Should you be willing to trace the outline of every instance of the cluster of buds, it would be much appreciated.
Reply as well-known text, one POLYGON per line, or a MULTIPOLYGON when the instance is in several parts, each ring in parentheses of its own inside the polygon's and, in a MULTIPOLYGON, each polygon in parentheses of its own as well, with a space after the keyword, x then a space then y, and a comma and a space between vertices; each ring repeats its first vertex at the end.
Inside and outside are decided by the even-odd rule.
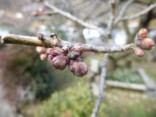
POLYGON ((82 52, 83 51, 79 51, 81 50, 77 48, 76 47, 69 50, 64 48, 53 47, 55 48, 51 48, 50 52, 49 57, 51 64, 54 68, 59 70, 63 70, 68 66, 71 72, 75 75, 79 77, 81 77, 87 74, 88 71, 87 66, 82 60, 80 57, 82 52))
POLYGON ((153 39, 146 37, 148 36, 148 32, 147 29, 143 28, 139 30, 138 35, 138 41, 137 39, 138 46, 134 48, 134 51, 136 55, 140 57, 144 56, 144 50, 150 50, 154 45, 155 47, 155 41, 154 43, 153 39))

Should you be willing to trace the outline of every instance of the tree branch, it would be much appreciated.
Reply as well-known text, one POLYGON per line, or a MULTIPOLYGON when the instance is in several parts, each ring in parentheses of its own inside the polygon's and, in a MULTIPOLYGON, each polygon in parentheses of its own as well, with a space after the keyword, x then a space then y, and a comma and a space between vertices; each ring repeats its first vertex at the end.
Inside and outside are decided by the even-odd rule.
POLYGON ((51 16, 59 13, 52 11, 46 11, 44 12, 38 12, 33 16, 51 16))
POLYGON ((70 48, 75 46, 80 45, 82 49, 82 50, 86 51, 102 53, 109 53, 120 52, 124 52, 130 50, 132 50, 136 44, 134 43, 128 44, 121 47, 122 46, 113 45, 107 46, 109 45, 105 46, 93 45, 87 44, 73 43, 59 39, 59 38, 56 37, 58 36, 54 36, 50 38, 51 37, 44 37, 44 40, 41 40, 37 37, 25 36, 10 34, 6 34, 4 35, 0 35, 1 39, 0 37, 0 43, 9 44, 9 43, 12 44, 31 45, 29 46, 43 46, 49 48, 55 46, 61 47, 66 46, 70 48))
POLYGON ((115 2, 116 1, 112 0, 110 2, 111 16, 110 20, 107 27, 108 31, 108 34, 107 35, 112 38, 111 36, 111 32, 113 27, 115 16, 115 2))
POLYGON ((102 66, 101 67, 102 71, 101 69, 101 75, 99 85, 99 95, 97 101, 93 110, 93 112, 91 116, 92 117, 97 117, 98 113, 99 110, 101 105, 104 94, 105 83, 106 73, 107 60, 107 56, 109 55, 105 55, 102 66))
POLYGON ((57 13, 75 22, 79 24, 84 27, 97 30, 99 33, 103 35, 105 33, 101 31, 96 25, 90 24, 82 20, 67 12, 60 9, 55 6, 50 4, 47 2, 43 2, 44 5, 52 10, 57 13))
POLYGON ((119 19, 119 21, 124 20, 131 20, 143 15, 144 15, 153 9, 156 8, 156 3, 155 3, 153 4, 152 4, 140 12, 134 15, 130 16, 126 16, 119 19))
POLYGON ((130 6, 130 3, 131 5, 134 0, 128 0, 122 8, 114 22, 114 24, 117 24, 121 19, 125 13, 127 8, 130 6))

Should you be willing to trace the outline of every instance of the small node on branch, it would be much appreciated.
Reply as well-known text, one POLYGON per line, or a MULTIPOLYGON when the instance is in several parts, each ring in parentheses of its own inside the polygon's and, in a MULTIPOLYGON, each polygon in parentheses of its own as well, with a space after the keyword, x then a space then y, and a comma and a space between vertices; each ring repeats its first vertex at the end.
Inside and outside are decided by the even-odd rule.
POLYGON ((49 36, 52 38, 52 42, 51 40, 52 45, 59 45, 61 41, 60 41, 55 33, 53 33, 49 36))
POLYGON ((73 59, 79 58, 78 57, 82 54, 76 50, 72 50, 68 53, 67 57, 68 55, 68 58, 73 59))
POLYGON ((57 38, 57 34, 53 33, 51 33, 50 37, 53 38, 57 38))
POLYGON ((44 34, 40 33, 38 33, 37 36, 39 40, 44 41, 45 39, 44 34))

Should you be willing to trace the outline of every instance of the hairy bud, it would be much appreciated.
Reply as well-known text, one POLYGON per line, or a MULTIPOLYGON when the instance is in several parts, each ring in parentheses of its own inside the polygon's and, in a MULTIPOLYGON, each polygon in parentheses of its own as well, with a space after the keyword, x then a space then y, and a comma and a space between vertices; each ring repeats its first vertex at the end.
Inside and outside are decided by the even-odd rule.
POLYGON ((55 68, 60 70, 64 70, 69 62, 69 60, 66 56, 62 55, 59 55, 55 57, 51 60, 51 65, 55 68))
POLYGON ((139 39, 141 40, 147 37, 148 32, 146 28, 141 28, 138 33, 139 39))
POLYGON ((140 47, 143 49, 149 50, 150 49, 155 45, 155 42, 150 38, 145 38, 145 39, 140 41, 140 47))
POLYGON ((140 56, 138 57, 143 57, 144 56, 144 52, 141 48, 137 47, 134 48, 135 55, 140 56))
POLYGON ((77 61, 70 61, 69 68, 71 72, 75 75, 79 77, 81 77, 87 74, 88 70, 87 65, 85 63, 78 60, 79 61, 75 60, 77 61))

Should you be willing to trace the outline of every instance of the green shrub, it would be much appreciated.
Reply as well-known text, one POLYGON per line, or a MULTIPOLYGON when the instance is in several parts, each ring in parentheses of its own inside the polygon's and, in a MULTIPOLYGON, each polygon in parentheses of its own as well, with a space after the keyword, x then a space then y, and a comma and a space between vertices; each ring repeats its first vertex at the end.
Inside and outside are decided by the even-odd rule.
POLYGON ((112 72, 107 74, 107 79, 109 80, 113 80, 122 82, 131 83, 143 83, 143 82, 142 78, 138 77, 140 76, 134 72, 130 69, 123 68, 120 68, 116 69, 116 70, 112 72))
MULTIPOLYGON (((50 98, 42 103, 38 104, 34 106, 28 110, 27 111, 30 115, 30 111, 32 117, 90 117, 95 103, 96 98, 93 96, 89 87, 84 81, 82 82, 78 81, 79 83, 66 89, 52 94, 51 98, 50 98)), ((130 92, 125 91, 117 90, 113 90, 109 89, 111 90, 106 90, 104 99, 101 105, 101 107, 99 111, 98 117, 155 117, 155 108, 156 110, 155 104, 155 100, 151 100, 151 99, 146 97, 141 94, 136 93, 132 92, 134 94, 130 94, 130 92)))
MULTIPOLYGON (((64 90, 65 91, 56 92, 52 95, 50 99, 35 107, 32 112, 32 117, 88 117, 91 115, 93 107, 94 107, 95 101, 96 98, 92 95, 91 91, 88 85, 84 83, 78 83, 76 86, 70 87, 64 90)), ((104 105, 102 104, 100 111, 104 109, 104 105)), ((103 117, 102 115, 99 117, 103 117)), ((102 111, 101 114, 103 113, 102 111)))

